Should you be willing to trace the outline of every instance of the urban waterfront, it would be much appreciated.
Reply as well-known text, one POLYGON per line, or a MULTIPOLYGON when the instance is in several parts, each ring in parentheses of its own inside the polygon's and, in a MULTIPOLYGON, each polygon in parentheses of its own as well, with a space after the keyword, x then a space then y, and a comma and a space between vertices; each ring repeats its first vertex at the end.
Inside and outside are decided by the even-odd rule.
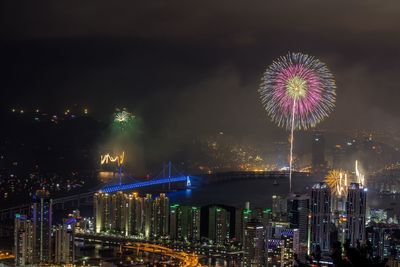
MULTIPOLYGON (((95 206, 90 206, 80 210, 75 210, 60 228, 55 228, 54 236, 61 230, 67 241, 54 241, 63 244, 72 244, 67 246, 76 263, 96 265, 102 262, 112 262, 122 264, 142 264, 169 261, 167 256, 160 256, 149 251, 132 255, 121 252, 128 242, 150 242, 178 252, 197 254, 199 263, 211 266, 242 266, 247 261, 241 244, 246 241, 247 224, 250 228, 253 222, 255 229, 269 229, 271 237, 267 242, 278 242, 285 231, 292 231, 286 218, 293 218, 295 213, 298 218, 297 224, 299 228, 290 234, 294 251, 302 256, 307 247, 307 219, 303 227, 299 222, 314 212, 301 213, 299 206, 293 214, 292 204, 309 206, 310 196, 317 192, 331 190, 322 182, 317 182, 318 178, 307 173, 298 173, 294 175, 293 187, 300 195, 287 194, 288 181, 287 172, 266 173, 254 172, 252 173, 235 173, 217 174, 218 179, 194 177, 190 177, 190 184, 184 179, 185 189, 181 185, 177 187, 169 182, 152 189, 144 187, 131 194, 129 190, 124 193, 117 191, 110 193, 97 193, 93 196, 95 206), (215 212, 216 228, 212 230, 213 224, 210 216, 215 212), (294 232, 298 238, 294 242, 294 232), (207 224, 202 220, 208 220, 207 224)), ((367 203, 370 210, 365 215, 363 225, 374 220, 372 211, 385 211, 386 216, 396 219, 398 209, 396 205, 396 195, 383 195, 369 190, 367 203)), ((21 227, 21 238, 29 238, 30 220, 28 216, 16 214, 15 227, 21 227)), ((338 206, 339 218, 349 218, 348 209, 338 206)), ((46 201, 50 196, 38 191, 37 197, 46 201)), ((326 244, 322 249, 330 251, 329 237, 325 236, 326 244)), ((271 249, 271 260, 281 262, 271 249)), ((333 196, 328 205, 337 205, 333 196)), ((119 185, 110 185, 104 188, 119 187, 119 185)), ((341 235, 340 239, 345 240, 345 236, 341 235)), ((318 198, 310 200, 318 202, 319 194, 318 198)), ((259 232, 263 237, 265 232, 259 232)), ((294 261, 291 256, 288 261, 294 261)), ((328 212, 325 216, 332 216, 328 212)), ((358 185, 354 182, 351 186, 358 185)), ((325 235, 329 232, 321 232, 325 235)), ((365 187, 362 191, 367 192, 365 187)), ((375 218, 381 220, 385 218, 375 218)))
POLYGON ((25 1, 6 0, 0 9, 2 23, 0 53, 2 73, 0 107, 0 267, 28 266, 105 267, 152 266, 157 267, 217 267, 400 267, 400 119, 398 77, 400 70, 400 2, 395 0, 354 2, 344 1, 323 2, 315 0, 290 2, 221 0, 185 1, 25 1))

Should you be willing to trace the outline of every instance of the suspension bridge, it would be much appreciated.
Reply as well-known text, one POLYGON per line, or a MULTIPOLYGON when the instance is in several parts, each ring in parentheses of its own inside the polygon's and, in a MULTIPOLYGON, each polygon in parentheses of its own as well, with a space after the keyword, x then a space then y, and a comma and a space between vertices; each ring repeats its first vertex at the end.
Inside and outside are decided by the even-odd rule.
MULTIPOLYGON (((111 185, 106 185, 97 190, 61 197, 52 198, 53 209, 78 208, 85 206, 91 206, 93 202, 93 195, 97 192, 113 193, 119 191, 130 191, 141 188, 162 186, 161 190, 165 191, 165 190, 171 190, 172 186, 175 188, 186 188, 191 186, 191 176, 185 175, 176 169, 171 162, 162 165, 163 167, 160 173, 152 179, 139 180, 129 177, 125 180, 130 180, 130 182, 113 184, 111 185), (166 189, 165 186, 169 187, 166 189)), ((30 207, 30 203, 28 204, 24 204, 0 210, 0 220, 13 219, 16 213, 25 214, 29 214, 30 207)))

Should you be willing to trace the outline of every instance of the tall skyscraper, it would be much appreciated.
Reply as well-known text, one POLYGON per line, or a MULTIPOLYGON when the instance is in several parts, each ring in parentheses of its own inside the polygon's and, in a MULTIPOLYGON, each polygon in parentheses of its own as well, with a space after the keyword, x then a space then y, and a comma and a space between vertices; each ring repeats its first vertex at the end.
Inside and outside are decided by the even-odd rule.
POLYGON ((111 199, 110 195, 106 193, 99 192, 94 194, 94 207, 95 225, 95 229, 96 233, 99 233, 105 231, 111 230, 111 199))
POLYGON ((263 225, 255 220, 251 220, 245 224, 244 231, 244 244, 243 248, 244 252, 243 258, 244 266, 247 267, 251 267, 264 266, 265 250, 265 231, 263 225))
POLYGON ((208 235, 209 239, 215 241, 213 242, 219 245, 224 244, 230 237, 230 212, 222 207, 212 206, 213 207, 209 207, 209 216, 208 231, 208 235))
POLYGON ((392 229, 386 225, 384 224, 378 225, 380 224, 377 224, 367 228, 366 231, 366 238, 371 242, 373 254, 374 257, 378 257, 382 259, 387 258, 390 256, 391 252, 391 233, 392 229))
POLYGON ((346 206, 347 219, 346 228, 347 237, 350 241, 350 246, 356 247, 358 241, 362 244, 365 241, 365 237, 366 233, 365 228, 366 218, 366 207, 367 189, 361 185, 357 183, 351 183, 348 188, 348 192, 346 206))
POLYGON ((153 203, 154 231, 154 237, 164 237, 168 236, 169 230, 169 200, 164 193, 161 193, 159 197, 157 197, 153 203))
POLYGON ((143 224, 143 198, 139 197, 138 193, 135 192, 129 195, 128 204, 128 215, 127 213, 128 227, 127 225, 129 235, 138 235, 142 234, 143 224))
POLYGON ((256 209, 256 217, 258 221, 262 223, 264 227, 265 227, 269 226, 272 221, 272 213, 270 208, 265 208, 263 209, 256 209))
POLYGON ((287 229, 281 232, 281 239, 283 242, 283 246, 282 247, 283 251, 282 262, 282 266, 287 267, 295 266, 294 265, 294 254, 298 254, 300 246, 299 241, 299 230, 297 229, 287 229))
POLYGON ((277 195, 273 195, 272 198, 272 219, 275 221, 286 221, 287 203, 286 199, 281 196, 277 195))
POLYGON ((74 247, 75 237, 75 233, 76 219, 72 217, 71 218, 63 220, 63 224, 55 227, 54 232, 54 249, 55 247, 54 256, 54 263, 59 264, 73 264, 75 259, 75 251, 74 247))
POLYGON ((287 206, 288 220, 290 223, 290 227, 294 229, 296 228, 299 229, 300 235, 300 242, 307 243, 308 237, 308 226, 309 222, 308 219, 310 211, 309 206, 310 199, 308 195, 290 195, 287 200, 287 206))
POLYGON ((170 230, 169 234, 171 239, 180 240, 186 240, 192 242, 196 242, 200 240, 200 209, 196 207, 186 206, 182 206, 175 204, 170 207, 170 230))
POLYGON ((279 267, 283 266, 283 250, 284 242, 282 239, 278 238, 269 238, 267 244, 267 266, 270 267, 279 267))
POLYGON ((311 249, 313 252, 317 246, 320 246, 321 251, 325 252, 329 252, 330 248, 330 234, 331 212, 331 191, 329 187, 326 183, 323 182, 315 184, 312 188, 311 193, 311 249))
POLYGON ((250 222, 253 217, 252 211, 249 206, 247 206, 243 209, 244 208, 239 208, 235 210, 235 236, 238 241, 243 243, 244 239, 245 232, 244 231, 247 223, 250 222))
POLYGON ((188 232, 188 240, 192 242, 195 242, 200 241, 200 221, 201 223, 200 208, 198 207, 190 207, 189 223, 188 232))
POLYGON ((290 229, 290 223, 286 222, 271 222, 270 226, 270 230, 268 238, 281 238, 281 233, 287 229, 290 229))
POLYGON ((268 251, 268 262, 267 266, 275 266, 279 267, 283 266, 285 267, 294 266, 294 253, 299 254, 300 250, 299 229, 290 228, 288 223, 276 222, 271 223, 271 235, 268 239, 267 245, 268 251))
POLYGON ((183 222, 182 210, 178 204, 177 204, 170 206, 170 222, 169 226, 170 226, 169 234, 171 239, 176 240, 182 240, 183 238, 182 232, 183 222))
POLYGON ((34 196, 34 201, 32 205, 32 216, 34 235, 34 251, 33 263, 48 263, 52 261, 51 238, 52 216, 52 201, 50 198, 50 193, 46 190, 38 190, 34 196))
POLYGON ((120 191, 115 194, 113 194, 111 198, 112 202, 112 208, 111 212, 112 216, 112 228, 116 233, 124 235, 128 232, 127 225, 128 220, 127 216, 128 212, 128 197, 121 191, 120 191))
POLYGON ((15 218, 14 231, 14 250, 13 252, 15 256, 15 266, 23 266, 28 265, 33 263, 33 248, 34 244, 33 233, 33 226, 32 222, 28 219, 26 215, 16 214, 15 218))
POLYGON ((312 142, 312 168, 313 172, 319 173, 321 172, 325 172, 326 168, 325 153, 325 140, 324 136, 322 132, 314 132, 312 142))
POLYGON ((153 207, 153 202, 152 195, 150 194, 146 194, 145 198, 143 200, 143 228, 144 236, 149 239, 151 235, 153 235, 154 230, 154 226, 153 207))

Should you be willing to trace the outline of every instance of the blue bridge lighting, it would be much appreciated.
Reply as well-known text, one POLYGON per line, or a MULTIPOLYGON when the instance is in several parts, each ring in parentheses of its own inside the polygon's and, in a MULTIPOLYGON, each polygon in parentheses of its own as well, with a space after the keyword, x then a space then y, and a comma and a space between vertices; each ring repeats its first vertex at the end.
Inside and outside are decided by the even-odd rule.
POLYGON ((111 193, 119 191, 123 191, 137 188, 150 186, 178 182, 186 182, 186 186, 191 184, 189 176, 181 176, 179 177, 164 178, 160 179, 133 183, 117 185, 109 186, 107 186, 100 190, 102 192, 107 193, 111 193))

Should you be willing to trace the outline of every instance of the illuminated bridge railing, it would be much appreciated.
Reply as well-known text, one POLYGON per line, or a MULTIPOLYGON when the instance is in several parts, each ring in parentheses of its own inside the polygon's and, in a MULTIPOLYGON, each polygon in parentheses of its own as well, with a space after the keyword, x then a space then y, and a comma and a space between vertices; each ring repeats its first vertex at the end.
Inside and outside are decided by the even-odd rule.
POLYGON ((190 186, 190 177, 188 176, 181 176, 179 177, 175 177, 159 179, 141 182, 137 182, 128 184, 115 185, 111 186, 107 186, 101 189, 100 191, 106 193, 110 193, 119 191, 123 191, 137 188, 151 186, 156 185, 173 183, 178 182, 186 182, 186 186, 190 186))

